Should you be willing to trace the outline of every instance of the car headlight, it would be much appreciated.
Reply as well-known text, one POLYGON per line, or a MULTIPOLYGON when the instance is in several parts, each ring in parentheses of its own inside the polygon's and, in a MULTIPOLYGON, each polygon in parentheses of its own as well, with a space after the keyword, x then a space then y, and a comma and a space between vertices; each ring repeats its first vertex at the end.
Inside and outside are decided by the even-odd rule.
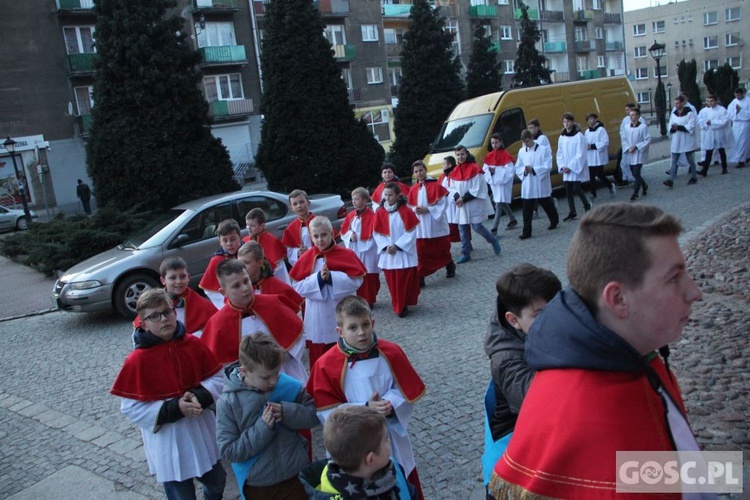
POLYGON ((69 283, 70 290, 86 290, 102 286, 101 282, 97 280, 90 280, 88 281, 69 283))

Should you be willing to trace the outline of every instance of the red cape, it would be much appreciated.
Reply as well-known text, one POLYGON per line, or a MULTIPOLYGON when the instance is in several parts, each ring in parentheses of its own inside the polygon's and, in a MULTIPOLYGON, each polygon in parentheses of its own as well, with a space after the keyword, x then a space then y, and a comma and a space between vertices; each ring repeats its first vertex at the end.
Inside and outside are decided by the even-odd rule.
POLYGON ((358 238, 363 241, 369 240, 372 236, 372 231, 375 218, 375 212, 368 208, 364 209, 362 213, 358 214, 356 210, 348 213, 341 227, 341 234, 344 234, 350 230, 350 226, 352 221, 355 217, 359 217, 361 220, 361 233, 358 238))
POLYGON ((213 255, 199 283, 200 288, 207 291, 219 292, 220 284, 216 274, 216 271, 219 264, 228 258, 237 258, 224 253, 223 253, 221 254, 213 255))
POLYGON ((510 163, 514 163, 515 161, 511 155, 504 149, 500 148, 502 149, 493 150, 487 153, 484 159, 484 163, 493 166, 504 166, 510 163))
POLYGON ((188 333, 181 338, 148 348, 136 348, 128 356, 110 391, 113 395, 145 402, 169 399, 180 397, 187 391, 199 386, 201 382, 217 373, 222 366, 211 351, 197 338, 188 333))
MULTIPOLYGON (((183 299, 185 303, 185 327, 187 333, 193 333, 203 329, 210 318, 218 311, 212 302, 202 296, 188 287, 182 296, 173 299, 173 304, 175 308, 179 298, 183 299)), ((141 320, 139 315, 133 321, 134 328, 141 327, 141 320)))
POLYGON ((248 236, 243 239, 244 242, 253 241, 257 241, 263 249, 266 258, 275 268, 278 262, 285 258, 286 258, 286 248, 282 242, 275 236, 266 230, 256 235, 248 236))
MULTIPOLYGON (((665 410, 659 395, 651 386, 645 374, 571 369, 551 369, 537 372, 523 403, 512 438, 506 452, 496 464, 489 490, 498 498, 506 498, 538 495, 559 498, 610 498, 616 495, 616 451, 673 451, 665 410)), ((673 376, 668 373, 661 358, 651 360, 651 366, 684 416, 684 404, 673 376)))
MULTIPOLYGON (((375 223, 373 229, 373 231, 383 235, 390 236, 390 224, 389 217, 390 213, 383 207, 379 207, 376 212, 375 223)), ((401 218, 406 231, 411 231, 418 225, 420 221, 413 211, 404 204, 400 204, 397 211, 401 218)))
MULTIPOLYGON (((314 398, 317 410, 324 410, 347 402, 344 386, 348 356, 343 352, 337 344, 316 361, 312 368, 307 386, 307 392, 314 398)), ((414 369, 403 351, 397 344, 384 340, 378 339, 377 348, 383 358, 387 361, 397 385, 408 402, 412 403, 421 398, 426 389, 425 384, 414 369)))
POLYGON ((201 340, 215 355, 221 363, 233 362, 237 360, 242 333, 241 328, 241 321, 244 311, 254 315, 265 324, 269 332, 284 350, 288 350, 303 334, 303 323, 294 311, 294 307, 285 297, 277 295, 254 295, 253 300, 245 310, 236 307, 230 303, 226 303, 209 321, 202 333, 201 340))
POLYGON ((309 213, 308 217, 304 222, 297 218, 292 221, 284 231, 281 241, 285 247, 292 248, 298 248, 302 246, 301 231, 303 226, 308 228, 310 222, 316 215, 309 213))
POLYGON ((285 297, 293 305, 292 309, 295 313, 301 310, 302 306, 304 303, 304 298, 300 295, 288 284, 272 275, 266 278, 262 278, 253 284, 253 288, 264 295, 279 295, 285 297))
POLYGON ((346 273, 349 277, 354 278, 364 277, 366 273, 366 269, 354 252, 340 245, 333 243, 329 248, 323 251, 314 246, 306 251, 299 259, 289 273, 290 277, 296 281, 302 281, 313 273, 317 258, 324 258, 327 266, 330 271, 340 271, 346 273))
POLYGON ((448 177, 453 180, 460 181, 466 181, 471 179, 478 175, 482 174, 481 170, 476 163, 463 163, 457 165, 451 172, 448 177))
POLYGON ((426 190, 428 205, 433 205, 439 201, 443 197, 447 196, 448 192, 446 188, 442 186, 440 182, 433 180, 428 180, 423 183, 418 183, 412 186, 408 196, 408 204, 411 206, 417 206, 419 193, 422 184, 424 184, 426 190))
MULTIPOLYGON (((381 182, 372 193, 371 197, 374 202, 379 205, 382 199, 382 192, 385 187, 387 183, 381 182)), ((401 191, 401 195, 406 197, 409 193, 411 188, 405 184, 399 181, 389 181, 398 185, 401 191)))

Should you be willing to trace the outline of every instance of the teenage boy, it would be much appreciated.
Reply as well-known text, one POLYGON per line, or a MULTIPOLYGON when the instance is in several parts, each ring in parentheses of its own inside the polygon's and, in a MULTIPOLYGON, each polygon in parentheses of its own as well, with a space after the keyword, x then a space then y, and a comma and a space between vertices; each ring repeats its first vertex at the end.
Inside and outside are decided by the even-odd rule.
POLYGON ((521 195, 523 203, 523 229, 519 239, 523 240, 531 237, 533 213, 537 203, 542 206, 550 221, 549 230, 554 230, 559 222, 559 216, 551 195, 552 191, 551 187, 550 172, 552 168, 552 160, 551 149, 547 146, 535 142, 532 133, 528 130, 523 130, 520 137, 523 145, 519 150, 516 165, 516 174, 521 181, 521 195))
POLYGON ((375 211, 370 207, 371 198, 369 192, 363 187, 357 187, 352 192, 352 202, 355 209, 348 213, 341 227, 341 239, 345 247, 353 251, 365 267, 367 272, 361 285, 357 291, 357 295, 363 297, 372 308, 375 304, 380 287, 380 269, 378 265, 378 253, 372 231, 375 219, 375 211))
POLYGON ((734 93, 735 99, 732 101, 727 109, 731 120, 735 146, 732 150, 733 154, 733 160, 737 163, 735 168, 743 168, 746 162, 750 162, 750 98, 746 98, 746 89, 742 87, 738 87, 734 93))
POLYGON ((701 138, 705 151, 705 160, 700 164, 703 168, 697 173, 705 177, 712 161, 713 150, 718 149, 721 160, 722 174, 728 174, 727 163, 726 149, 733 145, 733 136, 729 114, 723 106, 719 105, 717 96, 713 94, 709 94, 706 99, 707 106, 702 109, 698 115, 698 122, 701 129, 701 138))
POLYGON ((391 447, 384 416, 365 406, 340 406, 329 415, 323 433, 324 445, 331 457, 330 461, 326 459, 320 460, 305 468, 300 475, 309 498, 322 499, 354 499, 381 498, 410 500, 416 498, 416 489, 405 480, 403 467, 391 458, 391 447))
POLYGON ((569 211, 567 216, 562 220, 568 221, 577 220, 577 213, 574 196, 578 196, 582 202, 585 213, 591 209, 591 204, 586 198, 582 188, 582 183, 589 181, 589 172, 587 166, 587 143, 576 122, 573 114, 566 112, 563 116, 563 128, 560 133, 556 158, 558 171, 562 173, 564 182, 569 211))
POLYGON ((204 329, 201 339, 223 364, 237 361, 240 342, 242 338, 259 330, 271 336, 288 352, 282 367, 283 372, 305 383, 307 379, 307 373, 302 362, 304 350, 302 321, 294 311, 294 306, 284 296, 274 295, 256 295, 253 290, 252 283, 243 263, 237 260, 228 260, 218 265, 217 274, 221 285, 220 290, 227 300, 225 305, 209 321, 204 329))
POLYGON ((266 229, 266 214, 261 208, 255 208, 246 213, 246 225, 248 232, 248 236, 243 239, 243 242, 256 241, 262 246, 265 256, 274 267, 273 272, 276 277, 288 284, 290 284, 286 262, 287 253, 284 244, 275 236, 266 229))
POLYGON ((300 500, 308 499, 304 488, 297 475, 308 463, 308 442, 301 436, 299 431, 313 428, 319 424, 313 399, 298 380, 281 373, 284 350, 268 335, 257 332, 242 339, 239 352, 239 361, 224 368, 224 390, 217 403, 216 426, 216 439, 223 458, 231 462, 243 498, 250 499, 258 498, 300 500))
MULTIPOLYGON (((634 103, 628 103, 625 107, 625 115, 621 122, 619 130, 621 142, 621 147, 618 153, 618 158, 617 169, 615 179, 618 185, 622 187, 626 186, 631 182, 635 180, 630 168, 630 163, 627 157, 627 149, 623 145, 631 123, 630 111, 639 107, 634 103), (620 179, 617 178, 617 172, 620 171, 620 179)), ((644 125, 647 126, 645 119, 639 115, 639 122, 644 125)))
POLYGON ((295 291, 292 286, 276 277, 271 270, 272 266, 265 257, 264 250, 262 246, 256 241, 249 241, 242 246, 238 252, 238 260, 244 264, 249 277, 252 283, 253 289, 256 294, 275 295, 279 295, 285 297, 290 304, 293 305, 292 309, 296 314, 303 310, 304 298, 295 291))
POLYGON ((675 108, 670 115, 669 126, 671 137, 671 161, 669 173, 670 178, 662 183, 671 189, 674 185, 679 157, 684 154, 689 165, 690 179, 687 184, 697 184, 696 167, 694 156, 694 152, 696 145, 694 132, 697 125, 697 121, 695 113, 686 105, 686 100, 682 95, 678 95, 674 101, 675 108))
POLYGON ((398 184, 401 191, 407 197, 410 187, 400 181, 395 174, 395 166, 390 163, 386 162, 382 164, 381 171, 382 182, 379 184, 373 192, 371 198, 378 205, 380 205, 382 201, 382 192, 387 184, 393 182, 398 184))
POLYGON ((491 232, 496 235, 499 225, 499 221, 502 214, 507 214, 510 219, 505 229, 512 229, 518 224, 511 208, 513 182, 515 178, 514 158, 503 148, 502 137, 499 133, 494 133, 490 140, 492 150, 485 156, 483 170, 485 180, 491 187, 493 200, 495 204, 495 215, 491 232))
POLYGON ((604 168, 609 161, 608 151, 609 139, 607 131, 596 113, 590 113, 587 117, 588 126, 585 132, 585 137, 587 145, 587 159, 590 181, 590 192, 593 201, 597 199, 596 182, 598 178, 609 189, 610 197, 615 197, 616 189, 614 184, 610 182, 604 174, 604 168))
POLYGON ((217 309, 221 309, 224 304, 224 296, 219 292, 220 284, 216 274, 217 266, 226 259, 236 259, 237 252, 242 244, 241 231, 238 223, 232 219, 226 219, 219 224, 217 230, 219 243, 221 248, 212 256, 199 284, 199 286, 217 309))
POLYGON ((195 499, 194 478, 202 483, 204 498, 218 500, 222 498, 226 478, 216 441, 214 413, 208 409, 220 395, 222 387, 220 378, 216 376, 221 371, 221 364, 199 339, 186 333, 184 325, 177 321, 171 298, 164 289, 146 290, 139 298, 136 307, 142 324, 135 332, 135 348, 127 357, 109 393, 121 397, 121 412, 140 429, 149 470, 163 486, 168 499, 195 499))
POLYGON ((655 206, 605 204, 584 215, 568 250, 567 270, 570 286, 559 293, 534 321, 526 341, 525 362, 537 372, 525 397, 510 444, 496 466, 488 489, 492 498, 548 497, 563 498, 614 498, 617 494, 617 451, 699 451, 699 447, 690 428, 676 379, 662 358, 668 356, 668 344, 678 340, 690 316, 692 304, 701 298, 701 291, 689 274, 678 240, 682 228, 678 220, 655 206))
POLYGON ((641 110, 636 107, 630 110, 630 122, 624 134, 622 143, 623 151, 628 154, 623 161, 629 165, 630 171, 635 180, 633 191, 630 201, 635 201, 639 199, 639 190, 643 187, 643 196, 647 196, 648 186, 641 174, 643 165, 648 163, 651 136, 647 125, 641 121, 641 110))
POLYGON ((319 417, 324 424, 331 412, 338 406, 347 404, 368 406, 385 417, 394 459, 404 467, 407 478, 417 489, 422 498, 415 461, 408 435, 408 427, 413 411, 413 405, 425 393, 425 385, 400 347, 392 342, 380 339, 373 333, 373 319, 367 303, 360 297, 353 296, 343 299, 336 307, 335 315, 339 337, 337 346, 322 356, 312 368, 307 387, 317 406, 319 417))
POLYGON ((309 354, 309 367, 314 366, 316 360, 336 343, 336 326, 334 313, 337 302, 344 297, 356 294, 366 273, 366 268, 351 250, 336 244, 330 219, 321 216, 313 219, 310 224, 310 233, 314 246, 300 258, 290 272, 295 290, 305 298, 305 313, 304 322, 309 354))
POLYGON ((306 192, 299 189, 295 189, 289 195, 289 205, 296 217, 288 226, 284 231, 281 241, 285 245, 287 253, 287 260, 292 267, 299 258, 308 248, 312 247, 312 242, 309 231, 309 224, 316 216, 309 211, 310 205, 309 197, 306 192))
POLYGON ((458 145, 455 150, 457 165, 448 175, 448 188, 452 202, 455 207, 455 221, 458 225, 461 238, 461 257, 455 263, 460 264, 469 262, 471 258, 471 228, 493 246, 494 255, 499 255, 502 250, 497 236, 492 234, 482 223, 487 219, 489 214, 493 213, 487 190, 487 185, 483 177, 482 172, 475 162, 468 162, 468 149, 462 145, 458 145))

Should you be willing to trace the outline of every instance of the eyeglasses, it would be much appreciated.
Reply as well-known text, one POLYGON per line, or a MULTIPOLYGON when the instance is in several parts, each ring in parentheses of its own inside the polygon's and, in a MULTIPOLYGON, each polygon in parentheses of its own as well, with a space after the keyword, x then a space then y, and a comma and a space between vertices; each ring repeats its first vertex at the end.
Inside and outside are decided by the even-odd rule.
POLYGON ((160 321, 162 318, 167 319, 172 318, 175 314, 175 310, 171 308, 165 310, 161 312, 156 312, 144 318, 144 320, 154 322, 160 321))

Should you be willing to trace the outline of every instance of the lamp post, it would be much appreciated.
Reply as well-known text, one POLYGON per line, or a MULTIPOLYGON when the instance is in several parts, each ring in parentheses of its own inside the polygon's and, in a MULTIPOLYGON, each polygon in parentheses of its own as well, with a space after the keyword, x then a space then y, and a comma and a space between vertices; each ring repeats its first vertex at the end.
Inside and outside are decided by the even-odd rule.
POLYGON ((26 192, 28 188, 28 182, 24 175, 24 185, 22 190, 21 187, 21 179, 15 158, 15 147, 17 142, 12 139, 8 136, 3 144, 8 152, 11 156, 16 177, 19 186, 19 190, 21 195, 25 219, 28 227, 31 225, 31 218, 26 197, 26 192))
POLYGON ((651 87, 650 86, 648 90, 649 92, 649 97, 650 111, 650 115, 653 116, 653 92, 651 87))
POLYGON ((659 124, 661 135, 666 136, 667 132, 666 127, 665 112, 666 114, 665 103, 666 98, 664 86, 661 80, 660 63, 660 59, 665 55, 666 47, 664 44, 660 44, 655 41, 653 45, 649 49, 649 53, 656 62, 656 70, 658 82, 656 92, 659 98, 656 104, 657 119, 659 124))
POLYGON ((671 82, 668 82, 667 85, 668 97, 667 101, 670 106, 672 104, 671 91, 672 86, 671 82))

